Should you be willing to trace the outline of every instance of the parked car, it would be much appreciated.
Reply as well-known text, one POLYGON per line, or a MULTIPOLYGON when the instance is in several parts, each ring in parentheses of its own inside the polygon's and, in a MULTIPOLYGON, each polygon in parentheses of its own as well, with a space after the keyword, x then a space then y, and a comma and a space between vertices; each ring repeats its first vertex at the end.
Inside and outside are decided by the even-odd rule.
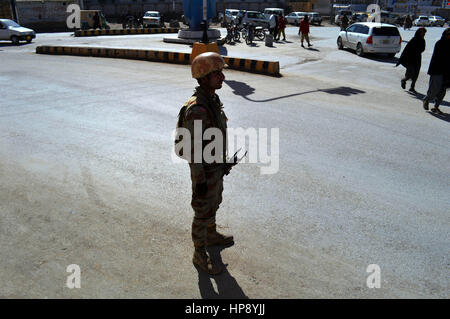
POLYGON ((419 16, 418 18, 414 20, 413 24, 416 26, 429 26, 429 20, 428 16, 419 16))
POLYGON ((307 13, 309 18, 310 24, 314 24, 319 25, 322 23, 322 18, 320 14, 321 13, 315 12, 309 12, 307 13))
POLYGON ((224 19, 225 19, 225 23, 230 24, 235 21, 240 10, 236 9, 226 9, 224 19))
POLYGON ((284 9, 280 8, 265 8, 264 11, 264 17, 265 15, 266 19, 269 19, 272 14, 278 14, 280 16, 284 16, 284 9))
POLYGON ((143 26, 146 27, 164 27, 164 23, 160 14, 158 11, 146 11, 143 18, 143 26))
POLYGON ((269 28, 269 21, 265 16, 264 14, 258 11, 245 11, 243 14, 241 24, 248 23, 252 22, 251 23, 256 27, 256 26, 260 26, 264 28, 269 28))
POLYGON ((438 26, 443 27, 445 23, 445 19, 439 16, 429 16, 429 26, 438 26))
POLYGON ((299 25, 300 22, 304 17, 307 13, 305 12, 291 12, 290 14, 286 16, 286 19, 288 23, 296 25, 299 25))
POLYGON ((337 40, 338 49, 342 49, 345 47, 356 50, 357 56, 362 56, 367 53, 387 54, 392 57, 401 50, 401 45, 402 39, 398 29, 395 25, 371 22, 364 22, 362 23, 355 23, 348 27, 346 30, 340 31, 337 40))
POLYGON ((381 11, 380 16, 381 23, 391 24, 395 25, 398 15, 394 13, 387 11, 381 11))
POLYGON ((13 43, 18 45, 20 41, 25 41, 29 44, 36 36, 35 32, 31 29, 26 28, 21 26, 14 21, 9 19, 0 19, 0 40, 9 40, 13 43))
POLYGON ((379 22, 389 24, 393 24, 395 25, 397 21, 398 15, 394 13, 387 11, 381 11, 379 14, 380 20, 378 21, 376 21, 376 17, 374 13, 369 14, 367 20, 367 21, 374 22, 379 22))
POLYGON ((366 22, 368 18, 368 14, 364 12, 357 12, 353 14, 353 17, 356 22, 366 22))
POLYGON ((336 25, 340 25, 342 17, 345 15, 350 20, 351 17, 353 13, 351 10, 339 10, 335 17, 335 23, 336 25))

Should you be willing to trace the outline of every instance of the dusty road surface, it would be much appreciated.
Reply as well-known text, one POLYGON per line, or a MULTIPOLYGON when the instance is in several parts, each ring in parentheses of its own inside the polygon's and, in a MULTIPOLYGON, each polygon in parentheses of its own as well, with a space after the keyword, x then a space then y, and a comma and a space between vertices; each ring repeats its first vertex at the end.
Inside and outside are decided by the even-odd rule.
MULTIPOLYGON (((314 50, 302 50, 295 41, 264 50, 263 44, 253 48, 227 47, 228 51, 236 54, 279 57, 284 77, 278 78, 226 70, 226 82, 219 92, 231 127, 279 129, 279 169, 275 174, 261 175, 263 163, 238 165, 225 180, 224 200, 217 217, 221 230, 235 235, 235 246, 212 250, 213 257, 227 265, 227 271, 214 279, 198 272, 192 265, 190 186, 188 165, 172 163, 172 134, 179 108, 190 95, 195 85, 188 66, 112 59, 35 55, 33 46, 46 43, 66 43, 65 35, 41 35, 33 45, 16 47, 1 43, 0 105, 0 297, 12 298, 400 298, 449 298, 449 197, 450 147, 448 98, 441 109, 448 114, 438 117, 424 111, 419 99, 400 89, 399 80, 405 70, 393 67, 395 60, 360 58, 350 51, 338 51, 335 47, 335 30, 316 28, 314 50), (81 271, 81 288, 69 289, 67 266, 77 264, 81 271), (368 265, 379 266, 381 288, 367 287, 368 265)), ((423 95, 427 86, 426 70, 434 43, 441 31, 431 31, 422 70, 416 89, 423 95)), ((162 39, 136 37, 137 46, 148 40, 147 46, 164 46, 162 39)), ((82 39, 87 43, 110 40, 82 39)), ((291 37, 295 40, 296 30, 291 28, 291 37)))

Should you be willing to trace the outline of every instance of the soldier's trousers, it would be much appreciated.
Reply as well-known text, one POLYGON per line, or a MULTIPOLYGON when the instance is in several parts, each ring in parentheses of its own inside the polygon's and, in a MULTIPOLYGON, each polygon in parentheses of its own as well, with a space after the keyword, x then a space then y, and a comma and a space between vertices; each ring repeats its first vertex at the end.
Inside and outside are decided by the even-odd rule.
POLYGON ((207 192, 203 197, 195 193, 195 181, 192 179, 192 199, 191 204, 194 211, 194 216, 192 226, 192 240, 196 249, 202 249, 206 246, 207 226, 215 224, 216 213, 222 201, 223 183, 223 168, 219 166, 212 169, 205 169, 205 172, 208 188, 207 192))

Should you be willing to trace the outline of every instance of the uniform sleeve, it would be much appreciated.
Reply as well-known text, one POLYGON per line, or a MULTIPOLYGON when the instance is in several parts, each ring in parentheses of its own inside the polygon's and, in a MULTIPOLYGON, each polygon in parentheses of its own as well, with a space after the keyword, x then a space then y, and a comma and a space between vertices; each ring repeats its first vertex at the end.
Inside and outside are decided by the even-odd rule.
POLYGON ((202 125, 202 130, 201 135, 202 137, 206 127, 209 127, 209 122, 208 114, 206 109, 200 105, 196 105, 189 108, 185 116, 185 127, 189 130, 191 137, 191 160, 189 164, 191 168, 191 177, 194 183, 198 184, 206 182, 205 172, 204 170, 202 161, 196 163, 195 158, 195 154, 196 144, 199 151, 201 151, 200 155, 202 159, 204 145, 201 137, 200 140, 196 140, 194 129, 195 123, 196 120, 200 120, 202 125))

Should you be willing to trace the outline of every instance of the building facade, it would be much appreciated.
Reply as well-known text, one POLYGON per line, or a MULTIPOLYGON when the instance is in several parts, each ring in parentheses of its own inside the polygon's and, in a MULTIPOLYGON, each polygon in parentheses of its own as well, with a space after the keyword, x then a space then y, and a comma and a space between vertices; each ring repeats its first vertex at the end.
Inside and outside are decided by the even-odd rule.
MULTIPOLYGON (((133 15, 141 18, 146 11, 159 11, 163 14, 166 21, 172 18, 180 19, 183 12, 183 0, 0 0, 0 17, 5 18, 11 18, 15 20, 20 24, 38 31, 67 31, 66 20, 69 14, 66 11, 68 6, 73 3, 79 5, 81 9, 90 10, 101 10, 109 22, 120 22, 123 17, 127 15, 133 15), (12 15, 16 12, 16 16, 12 15)), ((268 7, 285 7, 287 1, 257 0, 247 0, 243 1, 237 0, 230 1, 218 0, 216 4, 217 13, 224 12, 225 8, 232 8, 248 10, 257 10, 261 11, 268 7)))
POLYGON ((0 18, 9 19, 13 19, 13 14, 11 2, 10 0, 0 0, 0 18))
MULTIPOLYGON (((98 10, 102 10, 106 18, 110 21, 116 20, 125 15, 141 16, 147 11, 158 11, 165 16, 166 20, 172 18, 180 18, 183 13, 183 0, 83 0, 84 2, 85 9, 98 10)), ((216 7, 217 13, 222 12, 229 8, 247 10, 254 10, 261 11, 268 7, 280 7, 284 8, 287 5, 285 0, 276 1, 270 0, 216 0, 216 7)))
MULTIPOLYGON (((330 11, 330 0, 305 0, 301 1, 297 0, 289 1, 286 3, 290 10, 288 11, 293 12, 297 11, 304 12, 318 12, 322 14, 323 15, 328 15, 330 11)), ((289 12, 285 13, 288 14, 289 12)))
POLYGON ((415 1, 409 0, 390 0, 388 3, 388 7, 391 8, 394 12, 405 13, 409 13, 417 15, 432 15, 436 13, 440 8, 450 7, 449 5, 448 5, 450 1, 446 0, 413 0, 415 1))
POLYGON ((79 4, 79 0, 15 0, 15 5, 16 19, 19 24, 37 31, 63 31, 67 30, 66 20, 68 16, 67 9, 68 5, 72 4, 79 4))

